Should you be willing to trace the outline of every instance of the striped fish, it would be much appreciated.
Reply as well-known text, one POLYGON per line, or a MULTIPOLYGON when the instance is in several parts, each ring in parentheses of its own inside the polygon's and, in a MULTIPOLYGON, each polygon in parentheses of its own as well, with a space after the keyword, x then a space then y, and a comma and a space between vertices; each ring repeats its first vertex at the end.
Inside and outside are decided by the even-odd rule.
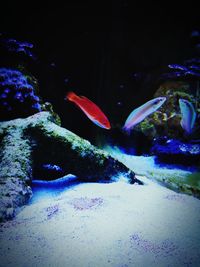
POLYGON ((165 101, 166 101, 166 97, 158 97, 156 98, 151 100, 147 102, 141 106, 133 110, 128 117, 125 122, 124 127, 123 125, 123 130, 129 132, 134 126, 142 121, 148 116, 153 113, 162 106, 165 101))

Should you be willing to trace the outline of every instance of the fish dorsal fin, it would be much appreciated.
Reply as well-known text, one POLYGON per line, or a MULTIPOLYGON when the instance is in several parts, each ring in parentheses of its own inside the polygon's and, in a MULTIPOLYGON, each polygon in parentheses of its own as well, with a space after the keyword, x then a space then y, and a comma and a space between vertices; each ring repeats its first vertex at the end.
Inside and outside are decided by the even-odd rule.
POLYGON ((90 102, 93 102, 91 100, 86 97, 81 95, 82 96, 79 96, 81 99, 86 100, 90 102))
POLYGON ((81 95, 80 95, 79 97, 82 99, 90 100, 86 97, 81 95))
POLYGON ((88 102, 86 103, 92 104, 93 109, 96 108, 98 108, 96 104, 92 101, 86 97, 84 96, 79 96, 81 100, 86 101, 88 102))

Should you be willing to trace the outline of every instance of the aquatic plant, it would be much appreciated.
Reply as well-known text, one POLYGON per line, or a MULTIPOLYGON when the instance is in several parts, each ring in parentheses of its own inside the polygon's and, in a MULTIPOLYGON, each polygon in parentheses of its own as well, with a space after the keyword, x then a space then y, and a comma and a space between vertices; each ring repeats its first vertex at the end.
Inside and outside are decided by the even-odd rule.
POLYGON ((4 49, 11 53, 19 55, 25 56, 34 60, 36 59, 36 57, 34 53, 32 52, 33 44, 29 42, 25 41, 20 41, 13 38, 2 38, 2 45, 4 49))
POLYGON ((0 76, 0 120, 8 120, 21 117, 26 117, 40 111, 49 111, 55 119, 57 124, 61 125, 61 120, 59 116, 54 111, 51 103, 43 101, 39 94, 38 78, 40 75, 40 66, 39 61, 35 53, 33 52, 34 46, 32 43, 25 41, 20 41, 13 38, 9 38, 4 34, 0 34, 0 55, 1 59, 0 76))
POLYGON ((193 58, 191 59, 186 60, 181 64, 168 64, 168 69, 169 67, 170 71, 161 75, 161 77, 165 79, 186 78, 186 77, 191 78, 195 78, 200 79, 200 59, 198 58, 193 58))
POLYGON ((170 72, 165 73, 161 75, 161 79, 168 80, 182 80, 192 81, 196 82, 195 94, 194 94, 196 98, 195 101, 195 106, 197 110, 198 106, 198 105, 200 101, 200 90, 199 86, 200 74, 200 58, 193 58, 191 59, 186 60, 181 64, 169 64, 168 67, 170 70, 170 72))
POLYGON ((26 117, 42 110, 41 107, 41 101, 39 97, 36 93, 36 85, 35 80, 32 76, 23 74, 20 70, 5 68, 0 68, 0 120, 5 120, 17 118, 22 117, 26 117))
POLYGON ((156 125, 152 123, 152 124, 149 123, 147 119, 143 121, 142 121, 139 127, 140 127, 142 133, 149 137, 153 138, 152 139, 156 136, 157 132, 155 126, 156 125))
POLYGON ((196 172, 194 173, 188 174, 186 178, 187 183, 193 186, 200 188, 200 172, 196 172))

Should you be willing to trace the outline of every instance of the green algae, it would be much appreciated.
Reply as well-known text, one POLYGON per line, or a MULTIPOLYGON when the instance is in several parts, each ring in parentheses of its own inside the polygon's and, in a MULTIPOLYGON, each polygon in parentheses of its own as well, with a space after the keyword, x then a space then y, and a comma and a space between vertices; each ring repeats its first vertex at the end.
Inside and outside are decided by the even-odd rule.
POLYGON ((163 168, 165 169, 160 169, 150 170, 146 172, 147 177, 164 185, 169 188, 178 192, 184 193, 195 196, 195 197, 200 198, 200 172, 192 172, 181 170, 175 170, 167 169, 163 168))

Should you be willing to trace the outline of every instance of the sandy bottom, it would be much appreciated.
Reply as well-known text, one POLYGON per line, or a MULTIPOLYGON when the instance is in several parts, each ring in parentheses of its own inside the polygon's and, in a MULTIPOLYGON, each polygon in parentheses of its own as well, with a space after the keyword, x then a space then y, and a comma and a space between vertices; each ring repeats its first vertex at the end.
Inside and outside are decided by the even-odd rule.
POLYGON ((44 267, 48 266, 79 267, 104 267, 111 266, 115 267, 142 266, 168 266, 172 267, 191 266, 200 266, 200 200, 190 196, 176 193, 142 177, 138 177, 146 183, 144 186, 128 184, 124 182, 116 182, 108 184, 101 184, 95 183, 74 185, 56 195, 48 194, 39 197, 29 205, 22 209, 15 219, 1 225, 0 232, 0 266, 5 267, 9 266, 20 267, 39 266, 44 267))

